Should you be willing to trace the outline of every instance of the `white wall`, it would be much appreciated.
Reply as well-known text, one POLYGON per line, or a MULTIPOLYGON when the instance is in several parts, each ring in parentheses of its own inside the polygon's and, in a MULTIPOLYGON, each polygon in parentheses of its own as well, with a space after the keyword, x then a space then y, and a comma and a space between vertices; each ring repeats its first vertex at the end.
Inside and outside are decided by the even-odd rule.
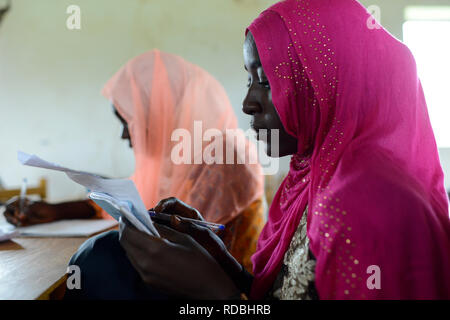
POLYGON ((155 0, 151 1, 137 0, 13 0, 12 10, 5 18, 0 28, 0 113, 2 121, 0 128, 0 177, 7 186, 20 185, 21 177, 27 176, 32 183, 36 182, 39 176, 49 177, 49 199, 55 201, 84 197, 84 190, 71 183, 64 175, 18 166, 15 151, 19 149, 37 154, 68 166, 116 177, 127 176, 133 172, 133 156, 126 144, 119 139, 120 125, 112 114, 108 102, 99 94, 103 84, 129 59, 141 53, 156 47, 162 50, 178 54, 208 70, 224 85, 239 117, 240 125, 247 129, 249 119, 241 113, 241 102, 245 94, 246 74, 243 68, 242 47, 245 27, 264 9, 276 1, 258 0, 155 0), (81 7, 82 27, 81 31, 69 31, 66 27, 66 7, 74 3, 81 7))
MULTIPOLYGON (((402 33, 403 23, 405 22, 404 17, 404 9, 408 6, 412 6, 416 5, 421 6, 450 6, 450 0, 359 0, 363 5, 367 7, 371 5, 376 5, 380 7, 381 11, 381 24, 400 40, 403 38, 402 33)), ((441 148, 439 151, 441 162, 445 175, 445 185, 448 191, 450 188, 450 148, 441 148)), ((447 41, 450 41, 450 34, 449 37, 447 41)), ((450 87, 450 80, 449 85, 450 87)))
MULTIPOLYGON (((18 186, 22 177, 26 176, 35 184, 40 176, 49 177, 49 195, 51 202, 84 197, 84 190, 73 184, 64 175, 18 166, 15 152, 19 149, 37 154, 65 165, 114 177, 125 177, 133 172, 133 155, 127 144, 119 139, 120 125, 112 114, 108 103, 100 94, 100 90, 109 77, 130 58, 155 47, 162 50, 178 54, 208 70, 223 84, 228 93, 243 128, 248 129, 248 118, 241 113, 241 102, 245 93, 246 74, 242 66, 242 44, 245 27, 264 9, 276 1, 262 0, 40 0, 13 0, 13 6, 0 27, 0 114, 2 121, 0 128, 0 177, 7 187, 18 186), (66 27, 66 7, 72 4, 80 5, 82 12, 82 31, 69 31, 66 27)), ((365 5, 378 4, 382 10, 382 23, 400 39, 404 5, 409 4, 450 4, 450 0, 433 1, 429 0, 373 0, 361 2, 365 5)), ((443 165, 450 177, 450 150, 441 150, 443 165)))

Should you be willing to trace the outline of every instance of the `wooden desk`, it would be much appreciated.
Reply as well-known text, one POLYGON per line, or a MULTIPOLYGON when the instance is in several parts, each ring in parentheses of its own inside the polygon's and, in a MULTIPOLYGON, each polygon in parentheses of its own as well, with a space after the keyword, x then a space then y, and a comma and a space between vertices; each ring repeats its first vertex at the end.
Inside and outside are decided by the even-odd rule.
POLYGON ((5 300, 18 299, 22 300, 41 299, 49 299, 52 292, 61 285, 65 283, 67 266, 71 257, 79 247, 87 238, 17 238, 12 241, 0 243, 0 300, 5 300))

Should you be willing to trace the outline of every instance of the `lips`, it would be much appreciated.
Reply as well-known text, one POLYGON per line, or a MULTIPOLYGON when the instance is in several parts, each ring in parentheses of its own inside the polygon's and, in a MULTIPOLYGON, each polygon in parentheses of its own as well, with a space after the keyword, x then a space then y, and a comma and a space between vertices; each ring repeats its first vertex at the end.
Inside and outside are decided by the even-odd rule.
POLYGON ((259 130, 266 130, 268 129, 264 127, 259 125, 255 124, 256 123, 252 120, 250 124, 251 128, 258 133, 259 130))
POLYGON ((267 128, 263 127, 256 126, 252 126, 252 129, 258 133, 260 130, 268 130, 267 128))
POLYGON ((251 126, 251 127, 256 133, 256 139, 259 140, 263 139, 263 140, 267 142, 268 131, 270 131, 266 128, 261 126, 256 125, 252 123, 251 126), (265 135, 263 130, 263 132, 260 131, 265 129, 265 135), (261 136, 260 133, 262 133, 263 134, 261 136))

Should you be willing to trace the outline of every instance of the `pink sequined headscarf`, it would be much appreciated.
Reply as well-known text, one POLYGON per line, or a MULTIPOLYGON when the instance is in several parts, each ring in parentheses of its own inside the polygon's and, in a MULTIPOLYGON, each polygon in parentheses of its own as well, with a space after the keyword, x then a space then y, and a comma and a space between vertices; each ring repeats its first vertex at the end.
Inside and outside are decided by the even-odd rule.
POLYGON ((263 68, 270 83, 273 102, 287 132, 297 138, 299 154, 293 156, 289 173, 277 193, 270 208, 269 219, 260 237, 253 260, 255 277, 251 294, 252 298, 262 298, 270 289, 280 270, 286 252, 303 213, 307 207, 307 234, 310 241, 310 249, 316 260, 315 283, 320 299, 421 299, 450 298, 450 228, 447 197, 443 184, 443 175, 422 89, 417 73, 415 61, 408 48, 373 21, 366 9, 354 0, 288 0, 276 4, 262 13, 248 28, 255 40, 263 68), (312 154, 304 155, 307 146, 313 146, 312 154))

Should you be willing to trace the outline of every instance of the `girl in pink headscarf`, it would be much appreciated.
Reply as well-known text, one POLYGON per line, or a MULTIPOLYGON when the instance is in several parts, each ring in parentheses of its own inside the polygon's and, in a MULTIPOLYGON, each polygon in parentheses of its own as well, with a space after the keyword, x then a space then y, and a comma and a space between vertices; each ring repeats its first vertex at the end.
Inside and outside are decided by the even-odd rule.
POLYGON ((302 286, 292 286, 292 280, 313 282, 320 298, 385 299, 450 298, 450 229, 447 198, 443 185, 443 176, 422 90, 413 57, 407 48, 382 28, 372 28, 367 24, 371 17, 356 0, 322 1, 287 1, 279 3, 261 14, 248 29, 254 39, 262 68, 269 82, 273 103, 286 131, 297 139, 297 150, 292 159, 290 173, 281 186, 270 210, 269 220, 259 240, 257 252, 253 257, 255 277, 252 288, 252 296, 258 298, 266 294, 282 271, 281 297, 302 297, 302 286), (298 247, 309 242, 310 253, 299 253, 298 247), (292 263, 301 266, 296 270, 292 268, 292 263))
MULTIPOLYGON (((447 198, 443 184, 443 175, 421 85, 418 78, 414 59, 408 48, 380 26, 374 27, 370 14, 355 0, 288 0, 276 4, 262 13, 247 29, 244 51, 245 66, 249 75, 248 94, 244 101, 243 111, 252 116, 253 129, 279 130, 280 141, 267 140, 267 153, 273 156, 292 155, 290 170, 278 191, 270 208, 269 218, 258 241, 257 252, 252 256, 254 277, 245 274, 231 258, 225 259, 217 239, 205 239, 194 226, 175 221, 172 225, 176 230, 188 233, 207 249, 229 276, 228 282, 221 277, 209 286, 203 286, 201 294, 217 294, 224 299, 245 292, 255 299, 450 299, 450 227, 447 198)), ((158 270, 138 261, 138 247, 139 232, 130 227, 125 227, 121 243, 134 265, 148 284, 157 284, 149 274, 163 276, 158 270)), ((162 246, 159 241, 146 237, 146 247, 158 251, 162 246)), ((192 286, 188 278, 177 282, 180 288, 192 286)), ((165 229, 166 238, 177 243, 177 236, 165 229)), ((208 283, 207 272, 197 282, 208 283)), ((174 213, 184 214, 171 204, 174 213)), ((151 258, 153 253, 149 250, 145 253, 151 258)))
POLYGON ((297 142, 289 173, 279 190, 270 209, 269 219, 259 239, 257 251, 253 257, 255 277, 250 295, 255 298, 261 298, 271 291, 278 298, 309 298, 316 292, 321 299, 387 299, 450 298, 450 229, 447 198, 443 185, 443 175, 421 85, 418 79, 414 59, 407 47, 393 37, 383 28, 370 26, 371 17, 359 3, 353 0, 311 1, 283 1, 263 12, 249 27, 246 40, 246 65, 253 81, 257 82, 256 71, 269 82, 272 101, 265 101, 254 93, 256 84, 251 87, 243 109, 258 122, 267 105, 273 104, 285 129, 297 142))

